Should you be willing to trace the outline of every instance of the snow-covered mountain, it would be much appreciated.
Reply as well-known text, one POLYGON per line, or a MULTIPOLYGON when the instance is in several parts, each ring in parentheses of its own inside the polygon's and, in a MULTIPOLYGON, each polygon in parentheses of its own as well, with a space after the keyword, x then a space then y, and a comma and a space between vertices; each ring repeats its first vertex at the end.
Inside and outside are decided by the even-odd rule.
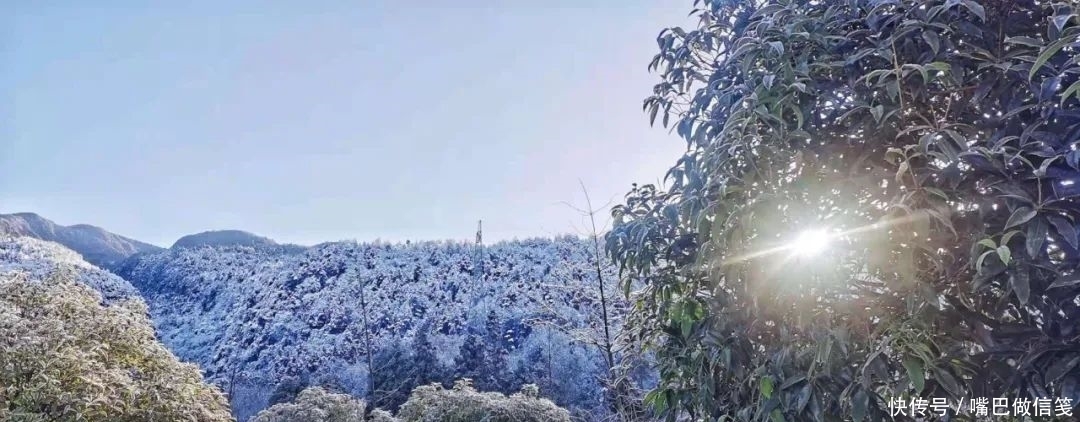
POLYGON ((130 283, 111 273, 100 269, 84 260, 79 254, 59 244, 23 236, 17 237, 0 234, 0 273, 17 272, 25 272, 30 274, 36 279, 44 278, 56 271, 74 270, 80 281, 100 292, 106 302, 131 297, 138 297, 138 292, 130 283))
POLYGON ((132 239, 114 234, 98 227, 83 224, 68 226, 59 225, 34 213, 16 213, 14 214, 0 214, 0 233, 16 236, 26 236, 58 243, 78 253, 89 263, 104 268, 136 253, 161 251, 162 248, 132 239))
MULTIPOLYGON (((459 242, 425 242, 405 244, 328 243, 306 248, 265 243, 221 246, 218 242, 133 255, 111 269, 134 284, 146 300, 162 341, 181 359, 198 363, 210 378, 228 392, 241 419, 266 406, 273 390, 282 382, 328 383, 362 396, 374 384, 377 405, 397 405, 414 385, 471 376, 482 389, 512 391, 528 381, 540 384, 542 392, 562 406, 602 413, 602 389, 596 380, 605 366, 597 350, 576 338, 593 336, 600 327, 596 276, 589 243, 573 237, 505 242, 483 248, 459 242)), ((616 292, 614 269, 604 269, 610 292, 616 292)), ((614 319, 620 319, 622 302, 615 300, 614 319)))
POLYGON ((173 244, 172 248, 191 248, 205 246, 272 246, 277 244, 273 240, 240 230, 219 230, 215 231, 210 231, 184 236, 179 239, 173 244))

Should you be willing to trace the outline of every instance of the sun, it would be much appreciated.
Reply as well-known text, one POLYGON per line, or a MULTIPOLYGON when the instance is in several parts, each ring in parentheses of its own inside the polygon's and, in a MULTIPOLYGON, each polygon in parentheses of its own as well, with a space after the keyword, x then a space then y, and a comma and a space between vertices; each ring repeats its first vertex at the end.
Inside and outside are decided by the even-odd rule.
POLYGON ((794 255, 805 257, 815 256, 821 253, 827 249, 831 239, 827 231, 822 229, 804 230, 792 243, 789 248, 794 255))

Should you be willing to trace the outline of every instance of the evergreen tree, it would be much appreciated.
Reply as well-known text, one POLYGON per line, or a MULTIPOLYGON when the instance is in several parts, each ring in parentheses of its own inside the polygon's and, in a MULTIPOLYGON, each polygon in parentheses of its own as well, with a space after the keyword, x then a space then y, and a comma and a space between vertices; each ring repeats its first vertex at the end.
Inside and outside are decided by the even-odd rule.
POLYGON ((413 360, 414 382, 418 385, 426 385, 434 382, 439 383, 446 381, 446 371, 439 362, 437 356, 434 346, 431 342, 429 337, 430 325, 425 323, 418 331, 412 342, 413 360))

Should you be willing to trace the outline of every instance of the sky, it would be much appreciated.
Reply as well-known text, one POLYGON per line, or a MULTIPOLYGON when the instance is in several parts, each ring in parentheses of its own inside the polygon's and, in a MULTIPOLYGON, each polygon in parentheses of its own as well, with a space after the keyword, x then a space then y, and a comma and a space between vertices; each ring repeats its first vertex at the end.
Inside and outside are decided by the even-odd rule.
POLYGON ((689 25, 690 0, 590 0, 479 2, 426 1, 184 2, 18 2, 0 12, 0 213, 35 212, 62 225, 85 223, 165 247, 186 234, 219 229, 242 229, 283 242, 310 244, 336 240, 471 240, 482 218, 485 241, 585 232, 582 217, 565 203, 586 207, 579 181, 586 186, 595 206, 618 203, 633 183, 657 183, 685 149, 685 144, 665 128, 651 128, 640 106, 660 76, 648 73, 647 64, 658 49, 654 38, 663 27, 689 25))

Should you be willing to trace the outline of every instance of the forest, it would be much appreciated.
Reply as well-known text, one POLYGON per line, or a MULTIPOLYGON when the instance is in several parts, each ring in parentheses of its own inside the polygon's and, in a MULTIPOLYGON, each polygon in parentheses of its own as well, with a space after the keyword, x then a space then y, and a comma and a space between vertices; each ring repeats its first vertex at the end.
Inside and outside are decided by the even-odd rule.
POLYGON ((94 266, 78 246, 9 235, 0 239, 0 419, 14 421, 379 421, 383 422, 532 421, 780 421, 1074 420, 1080 396, 1080 5, 1075 0, 696 0, 687 5, 696 26, 658 28, 656 56, 641 58, 658 79, 642 105, 643 123, 662 126, 687 147, 659 184, 635 184, 610 213, 611 229, 584 235, 496 242, 331 242, 303 248, 236 232, 135 253, 94 266))

